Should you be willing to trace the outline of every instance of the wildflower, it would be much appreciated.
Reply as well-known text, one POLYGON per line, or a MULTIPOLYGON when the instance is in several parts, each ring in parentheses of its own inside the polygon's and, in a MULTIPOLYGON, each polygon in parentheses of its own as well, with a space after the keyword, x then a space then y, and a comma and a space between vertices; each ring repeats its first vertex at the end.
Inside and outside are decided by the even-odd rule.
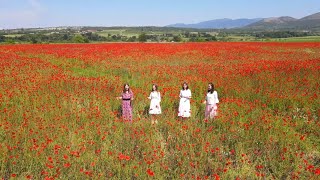
POLYGON ((154 172, 150 169, 147 169, 147 174, 150 176, 154 176, 154 172))

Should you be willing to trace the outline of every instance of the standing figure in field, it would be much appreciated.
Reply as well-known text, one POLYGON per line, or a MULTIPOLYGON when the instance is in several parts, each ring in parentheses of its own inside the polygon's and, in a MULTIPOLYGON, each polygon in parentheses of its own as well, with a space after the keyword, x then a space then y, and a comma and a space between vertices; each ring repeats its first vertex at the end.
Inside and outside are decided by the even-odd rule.
POLYGON ((217 91, 215 91, 213 83, 209 83, 208 86, 208 90, 204 104, 206 104, 205 114, 205 118, 206 120, 210 118, 211 119, 217 116, 217 111, 218 107, 217 105, 219 102, 218 95, 217 91))
POLYGON ((182 118, 187 118, 191 116, 191 108, 190 104, 191 94, 191 90, 189 88, 187 83, 185 81, 182 85, 182 90, 180 90, 180 96, 179 94, 180 99, 178 112, 178 116, 182 118))
POLYGON ((151 100, 150 104, 149 113, 151 116, 151 122, 152 124, 157 123, 157 120, 155 116, 161 114, 161 108, 160 104, 161 100, 160 92, 158 90, 158 86, 155 84, 152 85, 152 90, 148 98, 149 99, 151 100))
POLYGON ((129 84, 125 84, 124 87, 123 91, 120 97, 117 97, 117 99, 121 99, 122 101, 122 116, 125 121, 132 121, 132 101, 134 98, 133 93, 130 88, 129 84))

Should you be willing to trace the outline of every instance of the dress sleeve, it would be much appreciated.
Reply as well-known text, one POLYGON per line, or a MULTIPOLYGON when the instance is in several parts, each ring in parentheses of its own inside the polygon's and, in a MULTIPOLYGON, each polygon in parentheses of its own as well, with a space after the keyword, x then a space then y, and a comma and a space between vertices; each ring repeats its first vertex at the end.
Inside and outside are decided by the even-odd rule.
POLYGON ((219 103, 218 94, 215 90, 214 95, 215 103, 219 103))
POLYGON ((159 102, 161 102, 161 96, 159 91, 158 94, 159 102))

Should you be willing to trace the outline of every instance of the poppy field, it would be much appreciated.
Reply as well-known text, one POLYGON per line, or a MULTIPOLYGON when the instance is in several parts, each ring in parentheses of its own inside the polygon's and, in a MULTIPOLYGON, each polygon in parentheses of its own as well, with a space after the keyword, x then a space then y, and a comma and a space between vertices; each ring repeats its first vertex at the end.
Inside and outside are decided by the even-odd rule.
POLYGON ((214 43, 121 43, 99 44, 50 44, 28 45, 0 45, 0 178, 5 179, 320 179, 320 167, 320 43, 230 43, 216 42, 214 43), (115 98, 121 94, 124 83, 129 83, 135 97, 133 104, 133 123, 123 122, 120 114, 121 102, 115 98), (213 120, 204 120, 205 100, 207 85, 212 81, 219 96, 218 117, 213 120), (184 81, 188 82, 192 94, 191 107, 191 118, 184 120, 178 118, 179 89, 184 81), (158 118, 158 124, 151 125, 148 113, 150 102, 148 98, 153 83, 157 84, 162 97, 161 103, 162 113, 158 118))

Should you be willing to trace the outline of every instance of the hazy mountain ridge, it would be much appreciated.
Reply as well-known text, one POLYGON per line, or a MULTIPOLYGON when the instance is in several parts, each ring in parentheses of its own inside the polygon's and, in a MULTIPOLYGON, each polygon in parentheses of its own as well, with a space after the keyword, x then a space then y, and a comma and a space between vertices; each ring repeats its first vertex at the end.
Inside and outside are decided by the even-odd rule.
POLYGON ((242 18, 244 19, 231 19, 225 18, 223 19, 219 19, 207 21, 199 22, 201 23, 189 24, 179 23, 166 26, 167 27, 189 28, 206 29, 206 28, 215 29, 224 29, 224 28, 228 29, 232 28, 243 27, 248 25, 259 21, 263 19, 262 18, 248 19, 242 18))
POLYGON ((288 16, 277 17, 271 18, 267 18, 244 27, 244 28, 249 29, 304 29, 308 30, 310 29, 319 28, 320 26, 320 13, 316 13, 311 15, 304 17, 300 19, 296 19, 288 16))
POLYGON ((267 18, 263 18, 245 19, 247 18, 239 19, 227 19, 229 18, 210 20, 192 24, 186 24, 182 23, 172 24, 164 27, 188 28, 205 29, 230 29, 234 28, 253 29, 309 29, 320 28, 320 12, 298 19, 289 16, 273 17, 267 18))

